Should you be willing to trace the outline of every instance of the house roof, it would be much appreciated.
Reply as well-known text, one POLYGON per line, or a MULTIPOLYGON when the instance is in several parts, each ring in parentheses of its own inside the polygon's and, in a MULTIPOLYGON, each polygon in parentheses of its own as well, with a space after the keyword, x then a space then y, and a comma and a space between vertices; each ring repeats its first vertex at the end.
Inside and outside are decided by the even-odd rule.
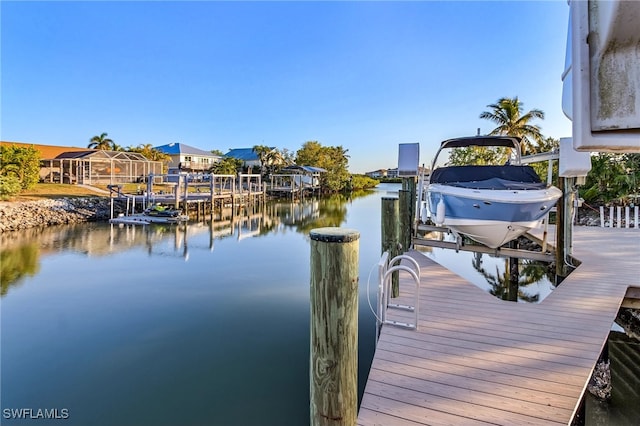
POLYGON ((284 171, 301 171, 311 173, 323 173, 328 171, 324 169, 319 167, 307 166, 291 165, 281 169, 284 171))
POLYGON ((4 145, 9 146, 14 145, 20 147, 33 147, 40 152, 41 159, 51 159, 55 158, 61 154, 67 152, 79 152, 96 151, 85 148, 64 146, 58 146, 38 144, 18 142, 2 141, 1 140, 0 145, 4 145))
POLYGON ((182 143, 172 143, 168 144, 154 147, 157 150, 169 155, 186 154, 196 155, 210 157, 214 157, 218 158, 219 156, 212 153, 212 152, 199 149, 182 143))
POLYGON ((60 154, 54 159, 78 159, 92 157, 96 156, 105 158, 148 162, 151 161, 142 155, 143 154, 133 152, 123 151, 95 150, 83 150, 85 151, 65 152, 60 154))
POLYGON ((258 161, 259 158, 256 152, 251 148, 239 148, 237 149, 232 149, 224 155, 226 157, 230 157, 242 160, 243 161, 258 161))
POLYGON ((79 159, 97 156, 105 158, 109 158, 148 162, 151 161, 139 153, 124 151, 114 151, 90 149, 86 148, 58 146, 47 145, 16 142, 0 141, 0 145, 24 147, 32 147, 39 151, 41 160, 66 159, 79 159))

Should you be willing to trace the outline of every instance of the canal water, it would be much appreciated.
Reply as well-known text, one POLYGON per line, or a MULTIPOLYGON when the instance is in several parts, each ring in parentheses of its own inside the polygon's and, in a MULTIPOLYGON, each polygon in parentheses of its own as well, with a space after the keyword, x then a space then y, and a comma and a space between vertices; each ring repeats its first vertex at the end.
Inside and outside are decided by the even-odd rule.
MULTIPOLYGON (((362 394, 374 350, 375 320, 367 302, 368 292, 375 307, 376 276, 374 268, 380 256, 380 198, 400 189, 398 185, 383 184, 374 191, 347 198, 341 196, 298 203, 270 203, 262 209, 181 226, 122 226, 99 223, 63 226, 1 235, 1 424, 77 425, 308 425, 309 411, 309 230, 320 227, 339 226, 360 230, 359 390, 362 394), (38 419, 11 421, 12 412, 38 419)), ((505 299, 504 259, 433 249, 424 253, 446 266, 457 264, 454 271, 489 291, 505 299)), ((538 302, 554 289, 544 272, 522 272, 519 289, 507 298, 521 302, 538 302)))

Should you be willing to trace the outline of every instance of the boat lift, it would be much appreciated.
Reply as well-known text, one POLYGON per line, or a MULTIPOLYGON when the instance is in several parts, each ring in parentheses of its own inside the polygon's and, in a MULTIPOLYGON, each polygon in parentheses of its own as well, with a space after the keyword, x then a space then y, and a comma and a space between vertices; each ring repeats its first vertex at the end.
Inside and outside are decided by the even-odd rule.
MULTIPOLYGON (((507 248, 509 247, 490 248, 479 243, 466 244, 462 236, 457 235, 455 241, 444 241, 444 234, 455 235, 448 227, 426 224, 428 217, 426 195, 426 180, 424 172, 420 174, 416 204, 412 245, 451 249, 457 251, 464 251, 491 254, 495 256, 528 259, 546 262, 553 262, 556 258, 555 250, 547 245, 547 238, 548 216, 544 219, 544 230, 542 240, 526 232, 524 237, 542 246, 542 252, 521 249, 507 248), (426 234, 433 232, 441 233, 439 238, 426 238, 418 233, 426 234)), ((549 161, 547 178, 547 182, 551 184, 553 160, 559 160, 559 153, 554 151, 521 157, 521 164, 526 164, 543 161, 549 161)))

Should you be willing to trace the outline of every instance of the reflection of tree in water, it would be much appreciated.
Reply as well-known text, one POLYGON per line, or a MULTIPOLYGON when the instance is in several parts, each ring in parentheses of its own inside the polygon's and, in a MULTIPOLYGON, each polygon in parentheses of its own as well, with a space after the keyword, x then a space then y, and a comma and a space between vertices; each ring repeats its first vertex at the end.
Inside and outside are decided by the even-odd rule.
MULTIPOLYGON (((332 196, 315 199, 311 202, 317 203, 317 214, 300 215, 286 225, 289 226, 299 233, 308 234, 312 229, 324 227, 336 227, 341 225, 346 220, 347 210, 346 205, 348 198, 341 194, 331 195, 332 196)), ((292 204, 303 207, 306 201, 299 201, 292 204)), ((283 211, 288 211, 288 209, 283 209, 283 211)))
POLYGON ((2 297, 7 294, 10 287, 18 285, 23 277, 35 275, 39 269, 39 247, 37 243, 27 243, 16 248, 4 249, 0 252, 0 282, 1 288, 0 293, 2 297))
POLYGON ((494 274, 488 271, 482 265, 482 253, 475 253, 472 262, 473 267, 483 276, 491 287, 490 293, 495 296, 503 300, 512 301, 516 301, 520 300, 530 303, 538 303, 540 295, 536 294, 530 295, 523 291, 525 287, 540 281, 547 275, 547 269, 544 263, 537 261, 522 259, 520 264, 517 259, 505 258, 505 271, 501 274, 497 266, 494 274))
POLYGON ((346 221, 347 211, 346 205, 354 199, 365 196, 370 195, 372 191, 354 191, 347 196, 343 194, 333 194, 328 196, 312 197, 301 200, 287 201, 278 200, 268 202, 266 206, 261 208, 262 216, 259 228, 259 235, 267 235, 282 226, 303 234, 308 234, 312 229, 324 227, 338 227, 346 221))

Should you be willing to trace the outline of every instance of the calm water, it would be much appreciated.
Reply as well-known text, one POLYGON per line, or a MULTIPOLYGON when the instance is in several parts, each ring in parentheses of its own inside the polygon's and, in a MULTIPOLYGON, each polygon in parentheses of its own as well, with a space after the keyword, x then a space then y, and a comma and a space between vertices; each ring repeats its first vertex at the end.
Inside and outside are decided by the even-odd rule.
MULTIPOLYGON (((275 203, 249 215, 219 218, 213 223, 194 223, 184 226, 119 227, 106 224, 83 224, 2 235, 1 364, 1 409, 57 409, 60 415, 68 412, 68 420, 33 420, 25 424, 108 425, 298 425, 308 424, 309 300, 309 230, 322 226, 341 226, 360 230, 359 392, 363 390, 374 349, 374 319, 366 302, 368 275, 380 256, 380 198, 399 186, 382 184, 376 191, 360 197, 310 201, 303 204, 275 203)), ((503 298, 505 260, 434 250, 426 254, 444 264, 457 262, 456 272, 503 298)), ((542 273, 535 282, 522 272, 518 301, 540 301, 552 288, 542 273)), ((370 289, 374 299, 376 283, 373 275, 370 289)), ((7 420, 3 414, 2 424, 24 424, 7 420)))
MULTIPOLYGON (((343 198, 310 202, 303 205, 275 204, 232 225, 220 219, 215 225, 195 224, 185 227, 121 227, 104 224, 88 224, 27 231, 3 237, 1 318, 2 346, 2 409, 57 409, 62 417, 68 411, 68 420, 32 420, 33 424, 98 425, 300 425, 308 423, 309 301, 309 231, 316 227, 343 226, 360 230, 361 303, 360 328, 360 381, 363 388, 373 352, 374 322, 365 299, 367 273, 380 256, 380 196, 388 187, 350 201, 343 198)), ((2 424, 19 424, 2 418, 2 424)))

